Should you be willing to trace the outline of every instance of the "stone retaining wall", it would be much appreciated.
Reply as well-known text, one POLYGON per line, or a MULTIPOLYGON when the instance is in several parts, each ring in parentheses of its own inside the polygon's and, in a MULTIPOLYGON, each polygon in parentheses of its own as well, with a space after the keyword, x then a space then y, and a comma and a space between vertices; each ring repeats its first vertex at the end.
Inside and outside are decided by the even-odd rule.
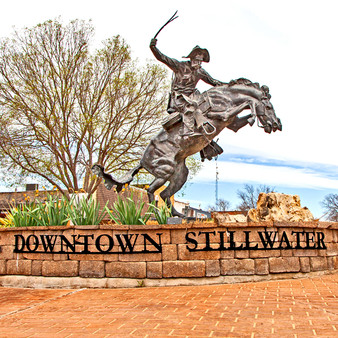
POLYGON ((140 226, 88 226, 16 228, 0 229, 0 285, 33 287, 32 280, 36 285, 50 287, 99 287, 190 284, 224 283, 298 277, 311 273, 333 272, 338 269, 338 223, 325 222, 309 223, 226 223, 217 225, 213 223, 192 223, 173 225, 140 226), (63 282, 58 284, 56 276, 63 282))

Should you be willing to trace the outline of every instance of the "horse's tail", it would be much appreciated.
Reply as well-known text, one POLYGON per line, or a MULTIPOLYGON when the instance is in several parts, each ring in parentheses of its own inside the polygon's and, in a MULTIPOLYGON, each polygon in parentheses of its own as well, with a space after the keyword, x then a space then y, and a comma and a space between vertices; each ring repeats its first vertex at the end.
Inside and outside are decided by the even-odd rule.
POLYGON ((114 178, 113 176, 104 172, 104 167, 98 164, 94 164, 91 171, 99 177, 104 179, 104 184, 106 188, 110 190, 112 187, 116 186, 116 191, 119 192, 123 189, 124 186, 127 186, 132 182, 133 178, 139 171, 142 167, 140 164, 136 167, 130 170, 126 175, 119 179, 114 178))

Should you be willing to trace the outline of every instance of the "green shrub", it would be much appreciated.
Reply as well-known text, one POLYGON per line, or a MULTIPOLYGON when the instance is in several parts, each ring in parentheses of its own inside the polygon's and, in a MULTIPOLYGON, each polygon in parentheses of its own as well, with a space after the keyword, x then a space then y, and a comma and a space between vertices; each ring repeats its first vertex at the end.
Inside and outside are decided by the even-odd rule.
POLYGON ((23 204, 11 207, 5 219, 1 219, 0 226, 3 227, 7 227, 11 226, 16 227, 39 226, 59 226, 65 225, 71 220, 75 225, 98 225, 106 215, 105 211, 100 211, 100 205, 93 198, 77 200, 77 196, 75 196, 69 200, 64 196, 60 198, 52 195, 47 195, 46 201, 41 201, 23 204))
POLYGON ((153 204, 151 204, 151 209, 159 225, 160 224, 167 224, 169 216, 170 217, 172 217, 172 215, 171 206, 169 209, 167 205, 163 205, 159 208, 157 207, 153 204))
POLYGON ((34 203, 28 203, 24 204, 21 204, 15 207, 14 206, 10 208, 10 212, 7 216, 10 220, 11 218, 11 223, 13 227, 22 227, 37 226, 40 224, 37 224, 36 217, 38 212, 38 208, 36 204, 34 203))
MULTIPOLYGON (((133 194, 132 192, 130 198, 126 198, 124 201, 120 196, 117 196, 117 200, 113 206, 113 210, 111 210, 106 206, 106 210, 113 221, 118 224, 133 225, 145 225, 151 216, 151 212, 149 212, 149 207, 144 215, 141 214, 145 203, 141 201, 135 202, 133 199, 133 194)), ((142 194, 141 197, 142 200, 142 194)))
POLYGON ((104 210, 100 212, 100 204, 91 197, 88 199, 84 198, 79 201, 77 200, 76 195, 67 206, 67 211, 70 219, 74 225, 98 225, 102 221, 106 214, 104 210))
POLYGON ((45 202, 40 202, 42 201, 37 202, 37 211, 34 217, 36 220, 38 226, 51 226, 66 225, 69 219, 68 212, 68 206, 70 202, 65 196, 53 198, 54 196, 48 195, 45 202))

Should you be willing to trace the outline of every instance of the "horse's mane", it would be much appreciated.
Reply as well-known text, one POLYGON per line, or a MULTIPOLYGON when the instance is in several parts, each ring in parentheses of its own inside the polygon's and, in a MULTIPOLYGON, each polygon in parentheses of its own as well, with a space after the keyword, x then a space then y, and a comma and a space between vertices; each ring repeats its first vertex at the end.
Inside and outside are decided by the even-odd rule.
POLYGON ((232 79, 229 83, 229 86, 233 86, 239 84, 241 84, 253 87, 257 89, 261 89, 259 83, 254 83, 251 81, 245 78, 241 78, 233 80, 232 79))
POLYGON ((249 79, 243 78, 238 78, 240 79, 231 80, 228 85, 230 86, 239 85, 237 84, 245 85, 251 87, 253 87, 264 92, 266 98, 270 99, 271 97, 271 95, 269 93, 269 89, 267 85, 260 86, 259 83, 250 81, 249 79))

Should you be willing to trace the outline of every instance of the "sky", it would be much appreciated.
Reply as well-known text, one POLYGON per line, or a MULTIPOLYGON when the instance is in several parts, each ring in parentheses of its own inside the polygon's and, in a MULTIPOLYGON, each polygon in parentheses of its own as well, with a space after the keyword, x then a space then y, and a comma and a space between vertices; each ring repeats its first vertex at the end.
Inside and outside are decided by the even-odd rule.
MULTIPOLYGON (((32 0, 28 1, 13 1, 2 2, 2 14, 0 22, 0 37, 9 37, 14 28, 31 27, 46 20, 60 17, 64 23, 74 19, 91 20, 95 30, 94 45, 99 47, 102 40, 120 34, 131 47, 133 57, 143 63, 154 58, 149 48, 150 39, 177 9, 179 17, 162 31, 158 37, 158 48, 164 53, 179 60, 190 52, 195 44, 208 49, 211 57, 210 63, 202 65, 212 77, 224 82, 241 77, 269 86, 276 114, 282 121, 284 131, 268 134, 256 126, 242 128, 236 133, 225 129, 219 136, 219 143, 225 152, 216 160, 219 170, 218 197, 229 201, 234 209, 239 202, 235 192, 246 184, 264 184, 275 187, 275 191, 299 195, 303 206, 308 206, 316 218, 323 214, 320 204, 326 194, 338 192, 338 158, 336 154, 338 119, 336 99, 338 91, 337 43, 338 23, 336 17, 338 2, 333 0, 311 1, 296 0, 270 1, 261 0, 249 1, 215 0, 207 2, 198 0, 144 1, 133 0, 123 1, 95 1, 60 0, 53 2, 32 0)), ((192 206, 205 208, 215 203, 216 161, 207 161, 201 170, 186 186, 180 199, 190 201, 192 206)), ((201 83, 197 87, 202 91, 209 89, 208 85, 201 83)))

